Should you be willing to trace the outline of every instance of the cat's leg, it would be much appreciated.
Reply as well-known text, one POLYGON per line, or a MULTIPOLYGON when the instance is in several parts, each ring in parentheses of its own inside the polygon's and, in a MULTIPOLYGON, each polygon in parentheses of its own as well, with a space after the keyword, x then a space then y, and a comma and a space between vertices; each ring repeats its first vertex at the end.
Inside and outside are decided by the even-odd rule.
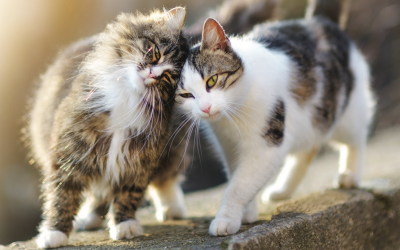
POLYGON ((156 219, 160 222, 169 219, 181 219, 186 217, 186 208, 184 202, 183 193, 180 184, 183 177, 177 173, 174 177, 170 177, 163 180, 161 176, 157 176, 153 181, 149 187, 150 194, 154 203, 156 210, 156 219))
POLYGON ((362 178, 362 173, 364 161, 364 156, 366 147, 367 133, 367 125, 359 126, 359 122, 352 121, 352 119, 348 119, 347 121, 341 121, 336 128, 332 137, 332 140, 338 144, 340 152, 339 165, 339 174, 337 180, 336 186, 340 188, 355 188, 359 186, 362 178))
POLYGON ((276 180, 275 183, 270 186, 263 192, 262 199, 263 203, 267 203, 271 200, 281 200, 290 198, 293 193, 298 185, 301 181, 305 174, 310 164, 314 158, 317 151, 317 149, 315 148, 307 152, 303 152, 294 154, 290 156, 286 159, 285 163, 276 180))
POLYGON ((135 214, 137 209, 140 205, 144 195, 148 183, 143 182, 143 178, 138 177, 137 179, 142 181, 142 183, 137 183, 129 185, 126 185, 116 188, 113 194, 113 199, 110 205, 110 211, 108 212, 109 220, 108 224, 109 228, 110 236, 113 240, 130 239, 136 236, 143 234, 143 230, 139 223, 135 218, 135 214))
POLYGON ((256 198, 253 198, 245 207, 245 208, 242 219, 242 223, 245 224, 253 223, 253 222, 257 221, 258 217, 258 213, 257 202, 256 198))
POLYGON ((283 157, 281 148, 262 146, 262 142, 257 143, 253 140, 251 143, 247 144, 246 152, 241 152, 241 156, 239 158, 238 166, 233 172, 223 199, 222 204, 215 218, 211 223, 209 230, 211 235, 218 236, 233 234, 239 230, 245 208, 249 203, 253 205, 256 203, 250 203, 255 197, 258 192, 271 177, 273 172, 280 166, 283 157))
POLYGON ((74 230, 80 231, 83 230, 89 230, 98 229, 103 227, 103 223, 109 207, 109 202, 105 199, 103 199, 95 194, 91 194, 93 195, 88 196, 82 205, 74 221, 74 230))
POLYGON ((185 139, 185 134, 189 127, 188 123, 182 126, 182 116, 174 117, 175 126, 173 130, 177 131, 166 146, 163 154, 159 161, 159 166, 149 186, 149 192, 152 198, 156 211, 156 219, 160 222, 169 219, 182 219, 186 217, 186 207, 184 203, 184 197, 182 189, 180 185, 184 178, 183 174, 187 166, 191 161, 189 155, 185 153, 186 143, 181 142, 185 139))
POLYGON ((45 215, 45 219, 40 226, 39 231, 40 233, 36 241, 39 248, 54 248, 68 245, 68 236, 73 228, 73 220, 79 208, 81 200, 81 194, 84 188, 84 183, 88 183, 86 181, 82 181, 78 178, 73 179, 68 177, 67 173, 60 170, 48 176, 43 185, 43 193, 45 200, 43 207, 43 214, 45 215))
POLYGON ((343 116, 338 122, 332 135, 332 141, 334 141, 339 148, 340 152, 339 165, 339 174, 335 186, 341 188, 355 188, 359 186, 362 179, 362 174, 364 162, 364 157, 368 133, 369 116, 367 109, 363 105, 356 103, 360 101, 353 97, 350 101, 349 105, 343 116))
POLYGON ((336 185, 339 188, 343 188, 347 189, 356 188, 360 185, 362 178, 363 162, 365 150, 365 143, 361 143, 357 145, 346 144, 340 145, 339 173, 336 185))

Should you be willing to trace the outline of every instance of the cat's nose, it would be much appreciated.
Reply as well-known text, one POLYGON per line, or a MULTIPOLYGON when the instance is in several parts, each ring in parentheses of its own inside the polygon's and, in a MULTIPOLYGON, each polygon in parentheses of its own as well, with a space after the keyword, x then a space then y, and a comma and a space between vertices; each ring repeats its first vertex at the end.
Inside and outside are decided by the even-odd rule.
POLYGON ((156 75, 152 69, 151 67, 150 70, 148 77, 147 75, 147 78, 155 78, 156 76, 156 75))
POLYGON ((210 114, 211 106, 212 105, 208 105, 208 106, 203 107, 202 106, 201 111, 205 113, 210 114))

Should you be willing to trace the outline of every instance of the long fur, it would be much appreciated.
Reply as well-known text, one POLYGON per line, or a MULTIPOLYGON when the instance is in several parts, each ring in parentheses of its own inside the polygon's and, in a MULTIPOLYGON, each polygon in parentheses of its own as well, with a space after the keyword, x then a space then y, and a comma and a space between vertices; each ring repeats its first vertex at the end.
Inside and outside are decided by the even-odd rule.
POLYGON ((172 215, 176 218, 184 217, 185 210, 179 185, 180 163, 183 147, 172 141, 173 149, 169 156, 165 150, 170 134, 175 130, 174 97, 176 87, 188 50, 187 42, 181 33, 185 15, 185 8, 176 8, 167 12, 155 11, 147 15, 120 14, 115 22, 108 25, 104 32, 96 36, 79 42, 66 49, 44 75, 36 96, 30 117, 30 134, 32 151, 36 160, 41 167, 43 179, 42 194, 44 200, 43 211, 44 219, 39 229, 38 246, 42 248, 61 246, 67 244, 67 237, 72 229, 74 219, 82 202, 82 196, 86 197, 85 213, 80 213, 76 221, 76 228, 85 229, 99 227, 108 207, 110 234, 112 239, 130 238, 143 232, 135 217, 135 213, 149 184, 157 191, 155 198, 162 201, 157 217, 161 220, 165 219, 162 209, 168 207, 181 209, 172 215))

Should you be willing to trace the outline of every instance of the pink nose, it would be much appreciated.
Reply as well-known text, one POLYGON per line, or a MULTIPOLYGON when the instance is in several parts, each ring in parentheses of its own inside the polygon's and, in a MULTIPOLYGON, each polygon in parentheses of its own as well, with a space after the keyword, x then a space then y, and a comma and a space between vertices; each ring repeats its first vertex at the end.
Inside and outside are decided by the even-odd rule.
POLYGON ((146 77, 151 78, 157 77, 156 76, 154 73, 154 71, 153 73, 151 68, 150 67, 150 72, 148 76, 146 77))
POLYGON ((200 110, 202 110, 202 112, 209 114, 210 114, 211 105, 210 105, 206 107, 204 107, 200 110))

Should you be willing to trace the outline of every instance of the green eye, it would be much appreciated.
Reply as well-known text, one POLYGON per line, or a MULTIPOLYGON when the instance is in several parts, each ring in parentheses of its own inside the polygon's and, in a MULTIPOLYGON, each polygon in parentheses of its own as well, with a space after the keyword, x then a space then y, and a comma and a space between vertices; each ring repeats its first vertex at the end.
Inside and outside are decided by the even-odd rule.
POLYGON ((217 74, 213 76, 208 79, 207 84, 207 88, 212 88, 216 83, 218 79, 218 75, 217 74))
POLYGON ((160 58, 160 53, 158 48, 156 45, 155 50, 156 51, 154 51, 156 59, 159 60, 160 58))
POLYGON ((194 98, 194 96, 190 93, 183 93, 185 94, 180 94, 181 97, 186 98, 194 98))

